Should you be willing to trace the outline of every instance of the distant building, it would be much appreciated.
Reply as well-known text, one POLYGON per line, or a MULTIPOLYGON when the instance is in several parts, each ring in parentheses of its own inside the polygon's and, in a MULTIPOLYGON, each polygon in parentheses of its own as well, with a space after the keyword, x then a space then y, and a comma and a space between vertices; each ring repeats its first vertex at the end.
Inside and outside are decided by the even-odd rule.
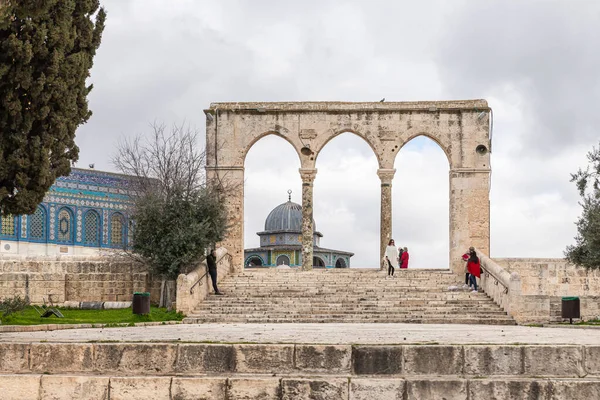
MULTIPOLYGON (((244 249, 245 261, 245 267, 272 267, 282 265, 296 267, 302 265, 302 228, 302 209, 301 205, 291 202, 291 193, 288 201, 278 206, 270 212, 265 222, 265 230, 256 234, 260 237, 260 248, 244 249)), ((316 230, 316 225, 313 219, 313 244, 314 248, 313 259, 313 268, 350 268, 350 258, 355 254, 348 252, 328 249, 320 247, 320 239, 324 236, 316 230)))
POLYGON ((99 254, 103 249, 115 249, 128 247, 131 239, 128 207, 131 203, 130 196, 131 177, 124 175, 106 172, 73 168, 69 176, 57 178, 38 207, 34 214, 18 216, 7 215, 0 218, 0 254, 4 253, 28 255, 52 255, 56 254, 85 255, 99 254))

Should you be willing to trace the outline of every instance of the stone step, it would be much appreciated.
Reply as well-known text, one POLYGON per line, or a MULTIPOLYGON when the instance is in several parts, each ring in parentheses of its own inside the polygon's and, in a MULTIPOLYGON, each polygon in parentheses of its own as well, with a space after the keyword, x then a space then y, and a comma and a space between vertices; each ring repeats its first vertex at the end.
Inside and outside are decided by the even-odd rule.
POLYGON ((112 374, 107 376, 62 375, 0 375, 0 390, 3 394, 2 400, 77 399, 84 393, 86 399, 137 400, 165 400, 169 399, 186 400, 231 400, 250 399, 273 400, 307 400, 311 399, 346 400, 400 399, 415 400, 437 399, 458 400, 492 400, 499 399, 522 400, 538 399, 559 400, 591 400, 600 398, 600 382, 594 378, 554 378, 550 379, 536 378, 463 378, 455 376, 445 377, 409 377, 403 378, 335 376, 310 376, 268 377, 252 375, 240 376, 159 376, 153 377, 112 374))
POLYGON ((424 318, 413 316, 381 318, 377 317, 371 318, 366 317, 360 318, 356 315, 352 316, 342 316, 338 317, 330 316, 325 317, 311 316, 305 317, 293 316, 288 318, 284 317, 256 316, 247 316, 237 314, 233 315, 192 315, 184 319, 183 323, 190 324, 213 323, 257 323, 261 324, 268 323, 373 323, 403 323, 426 324, 464 324, 509 325, 516 325, 515 321, 511 318, 507 317, 502 318, 484 317, 479 318, 471 317, 445 316, 428 316, 424 318))
MULTIPOLYGON (((404 344, 400 345, 346 345, 278 344, 135 343, 0 343, 0 374, 79 374, 84 373, 98 375, 124 374, 154 376, 168 375, 229 374, 295 375, 306 374, 368 376, 429 376, 496 377, 577 378, 600 375, 600 345, 530 345, 518 344, 496 345, 487 344, 471 345, 404 344)), ((403 340, 400 331, 397 340, 403 340)))

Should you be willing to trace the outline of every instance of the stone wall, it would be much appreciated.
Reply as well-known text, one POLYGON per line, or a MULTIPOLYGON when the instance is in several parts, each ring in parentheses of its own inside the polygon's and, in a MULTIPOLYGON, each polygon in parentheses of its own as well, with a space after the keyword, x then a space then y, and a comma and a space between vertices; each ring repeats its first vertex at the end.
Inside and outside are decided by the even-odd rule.
POLYGON ((582 319, 587 320, 600 318, 600 270, 590 271, 569 263, 564 259, 553 259, 541 258, 537 259, 511 258, 502 258, 493 260, 512 275, 518 276, 520 283, 520 299, 514 303, 512 314, 520 322, 538 322, 561 321, 561 300, 563 296, 578 296, 580 300, 582 319))
POLYGON ((62 257, 4 257, 0 259, 0 298, 11 297, 17 295, 29 297, 32 302, 38 304, 50 299, 55 303, 63 303, 67 301, 131 301, 132 293, 138 291, 151 292, 151 303, 159 303, 161 279, 152 277, 145 266, 129 259, 110 257, 78 257, 74 256, 62 257))

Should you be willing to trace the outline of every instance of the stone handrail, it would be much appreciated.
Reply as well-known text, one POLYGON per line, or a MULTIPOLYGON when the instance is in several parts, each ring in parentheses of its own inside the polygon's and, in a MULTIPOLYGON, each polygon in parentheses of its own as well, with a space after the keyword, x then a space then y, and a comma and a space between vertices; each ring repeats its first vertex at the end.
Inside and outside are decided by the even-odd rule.
POLYGON ((482 253, 477 251, 483 271, 480 279, 481 287, 487 295, 491 298, 506 311, 510 316, 515 317, 517 316, 521 293, 521 280, 518 274, 508 272, 498 264, 482 253))
MULTIPOLYGON (((177 311, 188 315, 191 312, 205 299, 212 289, 212 284, 210 278, 206 276, 207 268, 206 260, 203 260, 193 271, 187 274, 180 274, 177 280, 177 286, 176 307, 177 311)), ((226 248, 220 248, 216 250, 217 268, 217 280, 220 281, 231 272, 231 258, 226 248)))

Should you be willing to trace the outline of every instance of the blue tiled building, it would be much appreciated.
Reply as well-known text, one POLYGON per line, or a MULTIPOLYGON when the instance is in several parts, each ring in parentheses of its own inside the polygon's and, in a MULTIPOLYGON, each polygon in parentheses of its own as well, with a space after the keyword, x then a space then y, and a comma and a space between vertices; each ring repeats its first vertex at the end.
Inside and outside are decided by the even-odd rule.
MULTIPOLYGON (((302 206, 291 201, 291 194, 288 201, 278 206, 270 212, 265 222, 265 230, 256 234, 260 237, 260 248, 244 249, 245 257, 245 267, 273 267, 283 265, 294 267, 302 266, 302 248, 301 244, 302 222, 302 206)), ((324 236, 316 230, 316 224, 313 220, 314 231, 313 236, 313 268, 349 268, 353 253, 320 247, 320 239, 324 236)))
POLYGON ((131 239, 130 230, 131 225, 128 212, 130 204, 131 176, 99 171, 73 168, 69 176, 58 178, 47 193, 43 201, 38 207, 34 214, 17 216, 7 215, 0 217, 0 253, 7 253, 29 255, 49 255, 58 254, 87 255, 100 254, 103 249, 115 249, 128 247, 131 239))

